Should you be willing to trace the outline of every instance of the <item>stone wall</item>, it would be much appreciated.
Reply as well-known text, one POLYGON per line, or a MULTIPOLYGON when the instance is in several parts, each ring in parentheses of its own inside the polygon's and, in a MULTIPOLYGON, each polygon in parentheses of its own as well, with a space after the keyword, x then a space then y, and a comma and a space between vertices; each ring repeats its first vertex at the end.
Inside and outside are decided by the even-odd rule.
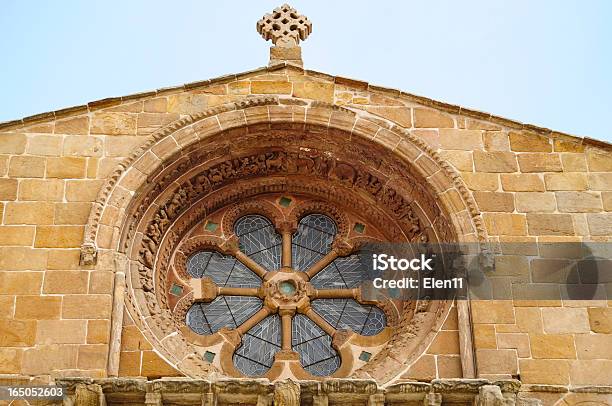
MULTIPOLYGON (((0 374, 105 377, 109 345, 113 284, 113 258, 111 252, 101 252, 96 265, 84 266, 78 262, 87 220, 101 187, 118 165, 155 132, 179 119, 225 103, 238 102, 255 95, 272 95, 284 100, 298 98, 330 103, 377 117, 383 126, 394 123, 427 143, 444 160, 449 163, 470 192, 490 241, 513 242, 573 241, 610 241, 612 237, 612 148, 608 144, 582 139, 349 79, 331 76, 283 64, 246 73, 127 97, 105 100, 0 125, 0 350, 0 374)), ((524 383, 564 385, 612 385, 612 302, 573 303, 565 301, 519 303, 510 296, 505 300, 471 303, 477 366, 481 375, 493 378, 519 377, 524 383)), ((400 378, 420 380, 461 377, 456 314, 454 309, 429 348, 400 378)), ((156 377, 178 375, 156 353, 127 315, 124 319, 120 375, 156 377)), ((373 138, 391 148, 399 148, 403 140, 392 133, 373 134, 373 138)), ((99 239, 110 242, 118 230, 101 225, 99 239)), ((449 202, 462 202, 466 198, 450 191, 443 197, 449 202)), ((419 165, 427 171, 428 161, 420 158, 419 165)))

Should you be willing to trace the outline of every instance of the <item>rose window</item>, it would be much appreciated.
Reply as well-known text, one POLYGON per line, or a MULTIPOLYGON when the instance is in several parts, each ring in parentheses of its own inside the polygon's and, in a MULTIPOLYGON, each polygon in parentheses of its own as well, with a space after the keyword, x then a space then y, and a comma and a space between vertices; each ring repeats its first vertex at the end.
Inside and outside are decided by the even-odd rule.
POLYGON ((289 359, 293 356, 307 373, 316 376, 332 376, 341 366, 344 359, 340 351, 347 337, 354 337, 362 342, 381 333, 388 326, 385 312, 374 303, 361 300, 360 288, 367 279, 367 272, 353 248, 343 251, 334 248, 340 241, 337 222, 326 214, 315 212, 301 216, 295 228, 279 226, 263 214, 248 214, 240 216, 233 223, 234 249, 212 247, 198 250, 186 258, 186 270, 198 288, 194 295, 193 302, 186 313, 185 323, 192 332, 204 338, 219 333, 235 338, 231 365, 240 373, 247 376, 263 376, 270 370, 280 355, 289 359))

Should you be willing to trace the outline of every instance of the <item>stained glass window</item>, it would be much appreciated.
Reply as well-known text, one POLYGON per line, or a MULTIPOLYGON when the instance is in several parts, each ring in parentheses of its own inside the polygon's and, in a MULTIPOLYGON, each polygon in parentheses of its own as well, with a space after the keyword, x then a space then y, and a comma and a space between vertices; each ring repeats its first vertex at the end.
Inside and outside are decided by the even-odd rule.
MULTIPOLYGON (((293 313, 290 326, 291 341, 283 346, 283 318, 273 309, 261 316, 260 310, 266 306, 261 298, 253 296, 253 289, 262 286, 262 279, 247 266, 231 255, 224 255, 212 250, 197 252, 187 260, 187 272, 194 278, 209 277, 218 287, 243 288, 232 290, 232 295, 220 295, 208 303, 195 302, 187 312, 186 323, 196 333, 202 335, 214 334, 222 328, 238 329, 249 320, 251 328, 242 332, 242 341, 235 351, 233 358, 234 366, 246 376, 262 376, 273 366, 275 354, 283 348, 289 348, 299 354, 301 364, 306 371, 315 376, 330 376, 340 367, 341 359, 333 344, 329 331, 350 330, 365 337, 379 334, 386 326, 385 314, 378 306, 364 305, 351 298, 313 299, 310 303, 312 310, 321 317, 310 319, 306 314, 293 313)), ((337 233, 337 226, 333 219, 323 214, 308 214, 300 220, 296 231, 291 237, 291 272, 306 272, 325 257, 330 252, 337 233)), ((281 270, 283 239, 269 219, 260 215, 245 215, 234 223, 234 231, 239 241, 239 249, 269 273, 281 270)), ((348 290, 358 287, 367 277, 366 269, 361 263, 358 255, 337 258, 325 265, 309 282, 317 290, 331 289, 348 290)))

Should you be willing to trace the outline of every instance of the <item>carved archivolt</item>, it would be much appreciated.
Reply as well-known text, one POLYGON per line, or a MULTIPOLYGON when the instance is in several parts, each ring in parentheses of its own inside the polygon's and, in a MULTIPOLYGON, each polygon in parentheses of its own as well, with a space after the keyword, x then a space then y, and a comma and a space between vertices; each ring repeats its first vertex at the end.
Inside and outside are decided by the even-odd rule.
MULTIPOLYGON (((244 213, 258 213, 272 220, 277 228, 293 230, 301 217, 309 213, 325 213, 336 220, 340 235, 352 237, 354 246, 369 239, 384 241, 456 241, 462 238, 454 219, 419 169, 409 162, 353 131, 354 140, 348 144, 339 127, 330 137, 331 125, 322 129, 319 124, 295 123, 275 126, 264 119, 265 125, 240 123, 224 126, 223 113, 277 105, 276 98, 262 98, 243 103, 226 105, 203 114, 185 119, 154 135, 149 143, 127 160, 102 190, 86 231, 85 247, 95 247, 101 216, 107 204, 122 205, 126 220, 120 223, 120 237, 110 248, 125 252, 130 261, 128 288, 128 308, 136 322, 157 350, 180 371, 193 376, 206 376, 217 371, 224 373, 232 369, 217 362, 212 364, 203 360, 205 348, 185 332, 184 315, 193 295, 185 283, 189 277, 184 264, 190 254, 205 247, 224 252, 234 252, 236 243, 232 236, 232 227, 237 218, 244 213), (181 134, 198 131, 211 133, 183 147, 179 153, 157 152, 164 157, 164 164, 145 170, 148 175, 131 199, 127 201, 115 198, 143 155, 150 153, 169 137, 180 144, 181 134), (355 235, 356 216, 346 213, 358 213, 359 221, 372 235, 355 235), (182 284, 183 294, 173 298, 167 293, 173 284, 182 284), (278 205, 278 197, 291 197, 294 203, 290 208, 278 205), (215 115, 219 116, 217 127, 207 130, 206 120, 215 115), (212 232, 204 228, 210 223, 217 225, 212 232)), ((448 307, 446 303, 380 304, 393 321, 397 331, 368 363, 350 366, 341 373, 387 380, 405 368, 423 347, 448 307), (388 357, 401 361, 391 369, 386 361, 388 357)), ((450 169, 425 146, 411 139, 450 176, 463 197, 462 186, 450 169)), ((469 204, 465 207, 473 216, 476 236, 484 236, 479 218, 469 204)), ((359 120, 353 112, 318 104, 316 108, 326 107, 331 114, 348 114, 359 120)), ((229 343, 234 339, 228 336, 222 339, 229 343)))

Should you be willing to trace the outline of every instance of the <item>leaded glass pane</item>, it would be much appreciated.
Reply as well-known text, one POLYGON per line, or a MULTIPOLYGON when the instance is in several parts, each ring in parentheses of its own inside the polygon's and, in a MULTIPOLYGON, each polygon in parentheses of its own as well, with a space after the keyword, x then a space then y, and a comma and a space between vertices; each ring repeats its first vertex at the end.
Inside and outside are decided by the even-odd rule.
POLYGON ((241 251, 251 258, 257 263, 269 271, 280 269, 281 265, 282 237, 276 233, 274 227, 270 221, 264 217, 259 215, 248 215, 239 219, 234 226, 234 230, 239 239, 239 246, 241 251))
POLYGON ((262 308, 262 301, 258 298, 254 297, 236 296, 221 296, 209 303, 194 303, 188 311, 186 318, 186 324, 195 332, 202 335, 207 335, 215 333, 224 327, 235 328, 243 323, 255 314, 258 310, 262 308))
POLYGON ((187 270, 189 274, 195 278, 209 277, 219 286, 244 287, 259 287, 261 284, 261 279, 243 264, 233 257, 224 255, 214 251, 200 251, 189 258, 187 265, 187 270))
POLYGON ((305 271, 313 265, 330 251, 335 236, 337 232, 336 224, 330 217, 320 214, 311 214, 302 218, 299 223, 296 233, 292 236, 292 262, 294 270, 305 271))
POLYGON ((293 317, 292 326, 292 349, 300 354, 300 361, 305 370, 314 375, 319 376, 326 376, 330 375, 340 367, 341 359, 331 344, 333 339, 310 319, 302 314, 299 314, 293 317))
POLYGON ((311 303, 312 308, 322 317, 336 329, 350 329, 361 335, 369 336, 377 334, 383 330, 386 324, 386 318, 384 312, 376 306, 368 305, 363 305, 352 299, 318 299, 311 303))
POLYGON ((351 288, 358 287, 363 281, 367 280, 367 269, 361 262, 359 255, 353 255, 346 257, 338 258, 331 263, 321 271, 314 276, 311 280, 312 285, 318 289, 347 288, 351 288))
POLYGON ((248 376, 257 376, 265 374, 271 367, 274 361, 274 356, 281 348, 281 323, 279 315, 275 314, 267 317, 256 325, 243 336, 242 343, 235 353, 233 359, 235 367, 244 374, 248 376))

